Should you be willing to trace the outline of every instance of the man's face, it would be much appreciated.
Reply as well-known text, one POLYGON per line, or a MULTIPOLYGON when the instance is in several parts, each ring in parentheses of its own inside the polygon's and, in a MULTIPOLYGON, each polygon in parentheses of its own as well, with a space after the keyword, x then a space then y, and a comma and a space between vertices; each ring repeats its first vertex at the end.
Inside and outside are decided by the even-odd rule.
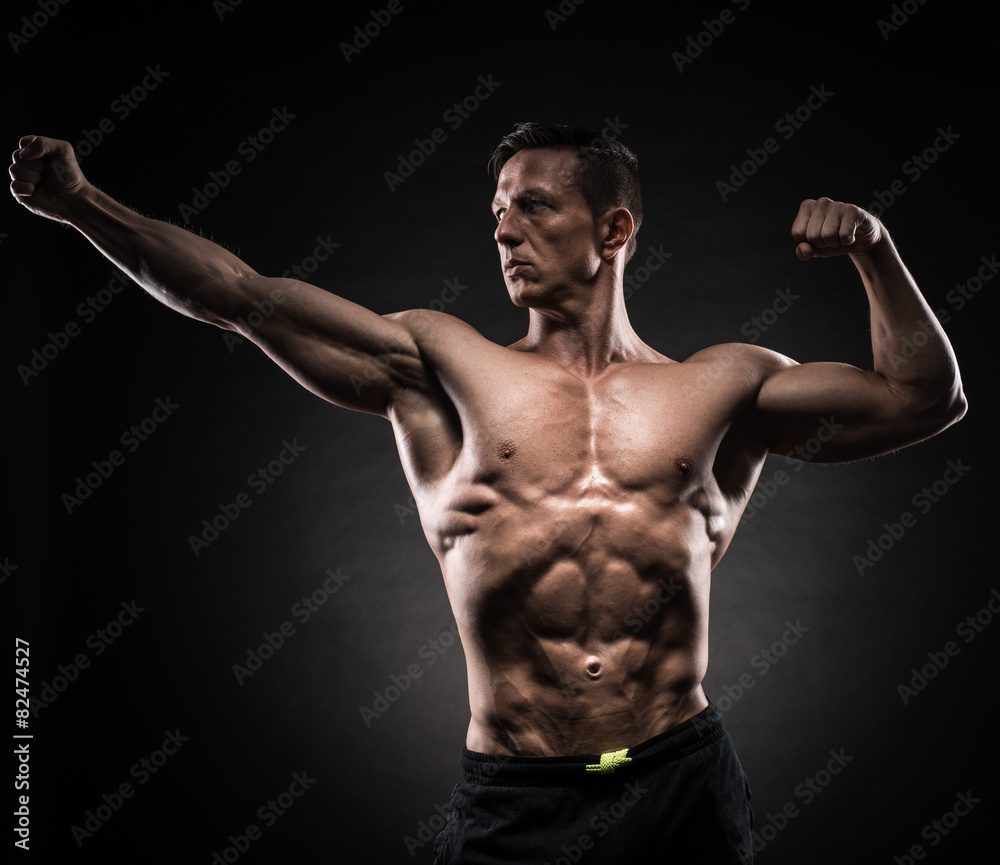
POLYGON ((599 269, 601 244, 600 231, 575 180, 578 158, 573 149, 533 149, 518 152, 504 166, 499 177, 492 209, 498 222, 495 234, 506 284, 513 303, 522 307, 547 306, 559 298, 565 288, 592 283, 599 269))

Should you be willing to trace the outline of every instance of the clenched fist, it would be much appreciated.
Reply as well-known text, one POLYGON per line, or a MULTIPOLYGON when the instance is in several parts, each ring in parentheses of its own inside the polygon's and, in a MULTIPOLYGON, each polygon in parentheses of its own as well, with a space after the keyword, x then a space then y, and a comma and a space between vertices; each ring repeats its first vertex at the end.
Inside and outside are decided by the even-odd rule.
POLYGON ((65 221, 64 217, 73 200, 90 187, 77 162, 70 142, 38 136, 27 136, 20 139, 19 149, 14 151, 9 172, 12 179, 10 189, 14 198, 31 211, 41 216, 58 221, 65 221))
POLYGON ((797 241, 796 254, 801 261, 847 254, 864 254, 870 252, 886 234, 886 229, 878 219, 855 205, 823 198, 817 200, 809 199, 802 202, 791 230, 793 238, 797 241))

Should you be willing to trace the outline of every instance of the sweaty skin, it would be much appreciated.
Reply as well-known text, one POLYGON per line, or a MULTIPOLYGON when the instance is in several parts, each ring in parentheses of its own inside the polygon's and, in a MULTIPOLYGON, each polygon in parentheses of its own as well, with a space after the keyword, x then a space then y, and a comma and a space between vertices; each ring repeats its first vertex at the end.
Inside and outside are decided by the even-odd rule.
POLYGON ((298 280, 264 277, 223 248, 175 226, 138 215, 86 182, 67 142, 27 135, 13 155, 11 193, 37 215, 70 224, 150 294, 184 315, 231 330, 253 341, 300 383, 333 404, 389 418, 429 544, 441 567, 467 658, 471 717, 466 746, 478 752, 542 756, 596 754, 633 746, 693 716, 708 705, 701 683, 707 670, 710 575, 727 548, 768 453, 793 456, 832 419, 837 432, 811 460, 844 461, 882 454, 933 436, 962 417, 967 409, 952 348, 880 222, 854 205, 824 199, 803 201, 791 230, 799 259, 850 256, 869 296, 874 370, 835 363, 800 363, 756 345, 713 345, 678 363, 651 349, 632 330, 623 302, 624 251, 636 228, 625 206, 591 214, 576 181, 577 156, 571 148, 517 152, 503 167, 494 200, 495 236, 505 283, 513 303, 529 310, 528 335, 510 347, 495 344, 455 317, 426 309, 383 315, 298 280), (254 328, 245 321, 265 300, 271 312, 254 328), (917 331, 924 337, 918 354, 905 349, 917 331))

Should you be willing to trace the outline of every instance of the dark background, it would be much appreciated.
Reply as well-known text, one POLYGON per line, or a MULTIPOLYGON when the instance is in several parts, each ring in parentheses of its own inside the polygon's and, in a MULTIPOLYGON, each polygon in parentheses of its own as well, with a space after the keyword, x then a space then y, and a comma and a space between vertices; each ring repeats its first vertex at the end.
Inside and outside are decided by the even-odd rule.
MULTIPOLYGON (((105 118, 115 127, 79 150, 86 175, 112 195, 147 214, 183 222, 181 208, 234 158, 242 168, 190 223, 272 276, 308 262, 321 238, 340 245, 310 280, 382 313, 436 304, 504 344, 522 336, 527 314, 509 304, 496 261, 486 160, 496 141, 519 119, 613 127, 640 158, 646 213, 632 275, 654 247, 672 254, 628 302, 635 330, 655 348, 679 360, 708 344, 749 339, 748 327, 785 290, 797 298, 756 340, 801 361, 840 360, 871 368, 865 295, 848 260, 798 263, 788 231, 801 199, 823 195, 868 206, 880 191, 904 187, 882 216, 930 303, 946 319, 972 406, 964 422, 931 441, 877 460, 837 467, 769 459, 760 482, 785 469, 790 482, 759 494, 714 579, 708 695, 719 704, 750 779, 764 862, 895 862, 920 843, 926 862, 967 862, 975 849, 995 853, 988 825, 1000 799, 994 717, 999 626, 986 606, 999 582, 992 560, 994 281, 959 306, 953 293, 998 252, 993 212, 996 96, 988 8, 941 2, 798 8, 710 3, 650 11, 600 0, 563 5, 564 20, 546 19, 546 7, 409 3, 348 63, 341 47, 381 4, 186 3, 154 6, 67 3, 15 51, 11 40, 43 7, 19 0, 3 13, 6 144, 33 133, 87 143, 105 118), (716 186, 770 136, 781 147, 725 202, 716 186), (440 126, 447 138, 391 192, 384 175, 440 126), (897 689, 951 640, 959 651, 905 706, 897 689), (834 94, 786 141, 774 123, 803 104, 814 86, 834 94), (674 58, 726 7, 736 16, 681 72, 674 58), (448 107, 474 94, 480 75, 500 84, 456 130, 443 120, 448 107), (295 116, 250 163, 240 149, 279 109, 295 116), (157 67, 166 75, 123 117, 120 99, 157 67), (939 127, 952 135, 918 179, 904 164, 942 140, 939 127), (791 622, 804 632, 772 666, 758 653, 783 639, 791 622), (958 820, 945 816, 967 792, 981 802, 958 820), (881 534, 888 550, 868 568, 857 564, 881 534), (833 751, 852 758, 838 775, 822 775, 833 751), (979 612, 981 625, 970 643, 957 630, 979 612), (916 521, 896 538, 886 533, 907 511, 916 521), (800 783, 818 777, 822 792, 807 802, 800 783), (939 502, 919 497, 937 481, 939 502)), ((408 849, 406 838, 425 839, 456 782, 468 713, 462 650, 448 638, 452 620, 436 564, 423 538, 385 420, 335 409, 297 386, 253 347, 164 309, 131 284, 87 322, 77 307, 107 288, 113 270, 74 230, 40 220, 10 201, 0 212, 6 423, 1 596, 11 634, 31 641, 31 697, 56 696, 31 716, 31 861, 212 861, 253 823, 262 830, 239 860, 430 862, 430 845, 408 849), (187 539, 244 491, 253 504, 196 557, 187 539), (238 685, 233 669, 287 620, 296 630, 262 668, 238 685), (116 448, 125 461, 70 513, 61 498, 116 448), (179 407, 131 454, 119 438, 167 397, 179 407), (126 781, 135 791, 81 847, 71 834, 126 781), (246 480, 294 441, 305 450, 259 495, 246 480), (170 730, 188 739, 143 785, 129 769, 158 749, 170 730), (316 780, 271 826, 257 810, 287 791, 296 771, 316 780), (349 577, 304 624, 292 605, 322 587, 328 569, 349 577), (26 384, 19 370, 71 321, 80 329, 26 384), (361 716, 410 667, 421 673, 377 720, 361 716), (133 600, 143 610, 98 656, 99 634, 133 600)))

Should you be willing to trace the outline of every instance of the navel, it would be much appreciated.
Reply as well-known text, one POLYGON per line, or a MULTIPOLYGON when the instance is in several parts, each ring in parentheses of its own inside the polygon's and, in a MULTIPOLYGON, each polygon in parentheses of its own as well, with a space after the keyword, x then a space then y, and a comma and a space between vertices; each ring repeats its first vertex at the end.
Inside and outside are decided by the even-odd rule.
POLYGON ((591 679, 597 679, 601 674, 603 667, 600 659, 594 656, 590 656, 586 661, 585 668, 586 675, 591 679))

